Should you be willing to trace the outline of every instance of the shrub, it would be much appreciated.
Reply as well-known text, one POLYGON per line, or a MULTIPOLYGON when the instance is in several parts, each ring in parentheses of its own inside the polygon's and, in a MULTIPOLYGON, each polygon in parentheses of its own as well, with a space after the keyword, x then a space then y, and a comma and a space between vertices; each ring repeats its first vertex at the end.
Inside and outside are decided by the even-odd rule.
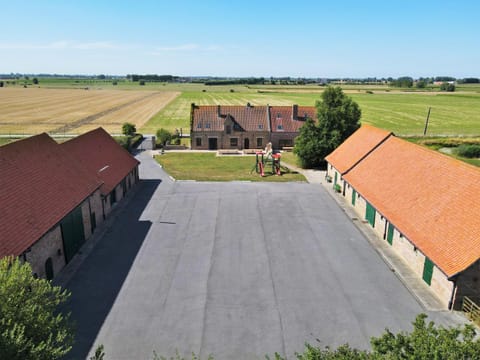
POLYGON ((367 90, 366 93, 369 94, 373 94, 373 91, 369 90, 367 90))
POLYGON ((455 91, 455 85, 453 83, 443 82, 440 87, 441 92, 442 91, 453 92, 455 91))
POLYGON ((480 158, 480 145, 468 145, 464 144, 466 145, 460 145, 457 149, 457 154, 460 156, 468 158, 480 158))
POLYGON ((140 86, 144 86, 145 85, 145 81, 144 80, 140 80, 139 83, 140 86))

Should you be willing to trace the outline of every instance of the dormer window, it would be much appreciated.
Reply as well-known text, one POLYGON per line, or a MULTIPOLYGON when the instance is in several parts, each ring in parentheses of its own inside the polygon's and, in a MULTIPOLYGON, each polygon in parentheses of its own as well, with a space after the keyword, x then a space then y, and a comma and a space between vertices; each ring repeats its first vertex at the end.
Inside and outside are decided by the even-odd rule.
POLYGON ((258 124, 258 129, 261 129, 259 130, 263 129, 263 124, 258 124))

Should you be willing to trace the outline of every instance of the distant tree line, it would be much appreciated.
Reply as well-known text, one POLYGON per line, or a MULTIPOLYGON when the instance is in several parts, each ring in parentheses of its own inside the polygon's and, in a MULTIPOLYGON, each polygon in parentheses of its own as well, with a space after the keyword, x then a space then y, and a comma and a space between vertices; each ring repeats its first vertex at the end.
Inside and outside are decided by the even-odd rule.
POLYGON ((143 81, 154 82, 173 82, 178 81, 180 77, 171 75, 167 75, 145 74, 143 75, 139 74, 130 74, 126 76, 126 78, 132 80, 130 81, 137 82, 143 80, 143 81))
POLYGON ((266 79, 262 77, 258 78, 251 77, 251 78, 230 79, 220 80, 208 80, 203 83, 206 85, 242 85, 246 84, 247 85, 264 84, 266 79))

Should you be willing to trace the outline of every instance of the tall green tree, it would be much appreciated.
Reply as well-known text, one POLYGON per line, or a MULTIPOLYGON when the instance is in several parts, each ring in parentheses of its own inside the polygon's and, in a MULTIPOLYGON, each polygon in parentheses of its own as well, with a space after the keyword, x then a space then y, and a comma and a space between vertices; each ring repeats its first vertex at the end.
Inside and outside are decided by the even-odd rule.
POLYGON ((19 360, 46 360, 59 359, 70 351, 73 341, 73 332, 68 315, 64 315, 58 311, 58 306, 65 302, 70 296, 67 291, 52 285, 50 281, 43 279, 37 279, 33 277, 31 268, 28 263, 22 264, 18 259, 11 257, 0 258, 0 359, 19 360))
POLYGON ((316 102, 317 120, 317 125, 312 121, 307 121, 300 130, 300 135, 296 138, 294 151, 299 158, 302 167, 312 167, 321 166, 324 162, 324 158, 344 141, 348 137, 360 127, 361 110, 357 103, 353 101, 350 97, 346 96, 340 87, 329 87, 322 93, 321 100, 316 102))

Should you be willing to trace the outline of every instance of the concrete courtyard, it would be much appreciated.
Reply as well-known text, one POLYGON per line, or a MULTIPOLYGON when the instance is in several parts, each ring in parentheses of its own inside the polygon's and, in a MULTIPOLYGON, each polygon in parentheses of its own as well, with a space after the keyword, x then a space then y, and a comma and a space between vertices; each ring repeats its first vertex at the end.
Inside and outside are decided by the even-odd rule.
MULTIPOLYGON (((173 182, 146 152, 138 156, 141 161, 140 175, 143 180, 127 206, 119 211, 115 222, 81 264, 67 285, 74 295, 68 305, 77 324, 76 344, 70 355, 71 359, 85 359, 98 344, 105 345, 106 359, 152 359, 154 353, 168 357, 178 352, 188 357, 193 351, 203 359, 211 354, 217 359, 257 359, 278 352, 292 358, 295 351, 302 351, 304 343, 336 346, 347 342, 354 347, 368 348, 370 336, 379 336, 387 327, 394 331, 411 329, 411 323, 417 314, 425 311, 382 260, 361 233, 321 185, 302 183, 217 183, 173 182)), ((430 318, 441 324, 457 324, 461 318, 453 312, 429 312, 430 318)))

